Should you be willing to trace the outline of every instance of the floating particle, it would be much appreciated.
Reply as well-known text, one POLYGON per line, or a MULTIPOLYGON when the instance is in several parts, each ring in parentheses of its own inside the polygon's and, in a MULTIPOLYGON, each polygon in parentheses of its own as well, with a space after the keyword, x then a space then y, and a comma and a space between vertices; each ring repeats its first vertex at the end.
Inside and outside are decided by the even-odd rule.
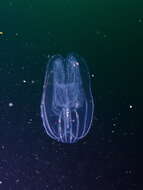
POLYGON ((14 105, 11 101, 9 104, 9 107, 13 107, 14 105))
POLYGON ((21 82, 25 83, 28 81, 24 80, 21 82))
POLYGON ((107 35, 105 34, 102 36, 105 38, 107 38, 107 35))
POLYGON ((115 133, 115 130, 112 130, 112 133, 115 133))
POLYGON ((95 78, 95 74, 91 74, 91 77, 94 78, 95 78))
POLYGON ((9 3, 10 8, 11 7, 13 6, 13 2, 11 0, 9 3))
POLYGON ((141 19, 140 17, 138 20, 138 23, 142 23, 143 21, 142 17, 141 19))

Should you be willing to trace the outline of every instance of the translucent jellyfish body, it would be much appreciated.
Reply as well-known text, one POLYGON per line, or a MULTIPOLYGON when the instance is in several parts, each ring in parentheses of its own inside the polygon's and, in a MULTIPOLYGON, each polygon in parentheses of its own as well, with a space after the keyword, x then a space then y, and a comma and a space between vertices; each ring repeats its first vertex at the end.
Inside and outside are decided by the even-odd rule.
POLYGON ((69 53, 65 58, 60 55, 56 55, 51 58, 48 63, 46 69, 42 98, 41 105, 41 115, 43 123, 44 129, 45 127, 46 132, 51 138, 63 143, 74 143, 86 136, 90 129, 93 117, 94 107, 94 103, 92 94, 91 90, 90 79, 90 75, 86 64, 83 58, 73 53, 69 53))

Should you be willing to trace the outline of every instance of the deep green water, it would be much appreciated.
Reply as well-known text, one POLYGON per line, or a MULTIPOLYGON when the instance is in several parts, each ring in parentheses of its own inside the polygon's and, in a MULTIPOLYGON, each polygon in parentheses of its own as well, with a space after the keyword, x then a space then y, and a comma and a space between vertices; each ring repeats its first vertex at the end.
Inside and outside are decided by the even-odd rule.
MULTIPOLYGON (((142 9, 143 5, 142 1, 124 0, 117 1, 111 0, 100 0, 94 1, 84 0, 80 1, 74 0, 62 0, 58 1, 52 0, 51 1, 45 0, 29 0, 18 1, 2 1, 0 8, 0 30, 5 33, 4 38, 7 38, 12 45, 9 47, 18 47, 15 53, 20 54, 25 51, 27 52, 23 55, 29 54, 31 50, 34 55, 42 56, 43 55, 52 55, 58 53, 65 54, 71 51, 77 52, 86 59, 90 69, 96 76, 96 80, 95 84, 98 89, 97 92, 102 89, 102 93, 111 88, 117 88, 116 90, 127 95, 135 94, 138 89, 137 78, 140 77, 142 68, 142 48, 143 20, 142 9), (14 35, 18 33, 17 37, 14 35), (23 46, 25 50, 22 49, 23 46)), ((4 42, 1 42, 0 47, 1 49, 5 46, 4 42)))

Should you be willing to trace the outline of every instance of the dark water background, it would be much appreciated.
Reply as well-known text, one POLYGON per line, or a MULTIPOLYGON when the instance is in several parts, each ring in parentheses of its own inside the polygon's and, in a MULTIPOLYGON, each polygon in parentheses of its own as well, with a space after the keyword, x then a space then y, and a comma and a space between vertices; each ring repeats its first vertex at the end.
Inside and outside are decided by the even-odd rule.
POLYGON ((136 133, 137 129, 141 127, 142 123, 141 109, 143 92, 142 84, 143 28, 143 5, 142 1, 124 0, 110 1, 100 0, 95 1, 83 0, 50 0, 34 0, 9 1, 5 0, 0 3, 0 32, 4 32, 0 36, 0 81, 1 85, 0 92, 0 190, 89 190, 93 189, 100 190, 130 190, 139 189, 140 183, 135 180, 140 177, 137 173, 137 159, 140 158, 141 150, 137 145, 137 138, 136 133), (91 79, 92 87, 95 103, 95 113, 92 128, 89 134, 77 144, 71 145, 60 144, 52 140, 45 134, 40 117, 40 105, 45 67, 50 56, 58 53, 65 55, 72 51, 77 53, 85 58, 91 74, 95 76, 91 79))

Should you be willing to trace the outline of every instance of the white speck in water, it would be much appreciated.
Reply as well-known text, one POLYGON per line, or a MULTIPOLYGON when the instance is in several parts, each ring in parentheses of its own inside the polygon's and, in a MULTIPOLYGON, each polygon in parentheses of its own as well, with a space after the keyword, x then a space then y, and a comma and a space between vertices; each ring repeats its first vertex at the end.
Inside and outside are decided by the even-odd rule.
POLYGON ((9 107, 13 107, 15 105, 11 102, 9 102, 9 107))
POLYGON ((31 83, 34 84, 36 82, 33 80, 31 80, 31 83))
POLYGON ((21 82, 25 83, 28 81, 24 80, 21 82))
POLYGON ((91 74, 91 77, 94 78, 95 76, 95 74, 91 74))
POLYGON ((143 19, 141 18, 139 18, 138 21, 138 23, 142 23, 143 19))

